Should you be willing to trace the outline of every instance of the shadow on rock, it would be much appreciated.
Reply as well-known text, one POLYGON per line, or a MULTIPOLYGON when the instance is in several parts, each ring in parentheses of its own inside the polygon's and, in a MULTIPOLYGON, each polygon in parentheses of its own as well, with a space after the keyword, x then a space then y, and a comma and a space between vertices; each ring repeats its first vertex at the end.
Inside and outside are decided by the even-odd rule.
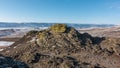
POLYGON ((89 34, 88 33, 85 33, 81 34, 80 38, 82 42, 83 45, 86 45, 86 43, 95 45, 95 44, 99 45, 104 39, 105 41, 105 37, 93 37, 89 34))
POLYGON ((7 57, 0 55, 0 68, 9 68, 7 67, 12 68, 29 68, 28 65, 23 62, 17 61, 10 57, 7 57))

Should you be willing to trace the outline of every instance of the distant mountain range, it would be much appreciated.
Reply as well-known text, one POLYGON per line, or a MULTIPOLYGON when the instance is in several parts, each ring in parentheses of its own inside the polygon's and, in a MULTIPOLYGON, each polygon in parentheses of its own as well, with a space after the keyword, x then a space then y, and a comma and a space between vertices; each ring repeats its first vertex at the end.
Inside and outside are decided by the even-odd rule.
MULTIPOLYGON (((20 27, 25 28, 23 27, 27 28, 26 27, 36 28, 45 27, 49 27, 54 24, 57 24, 55 23, 32 23, 34 22, 30 23, 14 23, 4 22, 0 22, 0 28, 22 28, 20 27)), ((64 23, 62 24, 67 24, 69 26, 76 28, 88 28, 101 27, 99 28, 107 27, 111 27, 116 25, 110 24, 80 24, 68 23, 64 23)))

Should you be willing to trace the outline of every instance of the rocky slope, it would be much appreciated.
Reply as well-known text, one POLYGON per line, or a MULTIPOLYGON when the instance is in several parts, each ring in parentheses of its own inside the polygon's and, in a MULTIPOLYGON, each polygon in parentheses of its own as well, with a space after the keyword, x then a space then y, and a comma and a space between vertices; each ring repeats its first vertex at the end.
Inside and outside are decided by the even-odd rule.
POLYGON ((120 39, 118 38, 111 38, 97 37, 93 37, 87 33, 82 33, 84 34, 79 33, 78 31, 73 28, 63 24, 56 24, 47 29, 40 31, 31 31, 27 33, 24 37, 17 41, 11 46, 5 49, 0 53, 2 54, 13 58, 16 60, 21 61, 25 63, 31 68, 120 68, 120 39))

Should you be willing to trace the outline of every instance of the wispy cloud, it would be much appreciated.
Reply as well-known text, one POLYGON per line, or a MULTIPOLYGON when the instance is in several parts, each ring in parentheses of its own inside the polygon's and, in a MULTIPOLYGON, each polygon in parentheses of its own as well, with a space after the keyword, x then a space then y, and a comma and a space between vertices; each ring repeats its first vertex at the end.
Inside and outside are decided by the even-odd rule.
POLYGON ((120 9, 120 1, 116 1, 106 4, 110 7, 109 8, 113 9, 111 8, 120 9))

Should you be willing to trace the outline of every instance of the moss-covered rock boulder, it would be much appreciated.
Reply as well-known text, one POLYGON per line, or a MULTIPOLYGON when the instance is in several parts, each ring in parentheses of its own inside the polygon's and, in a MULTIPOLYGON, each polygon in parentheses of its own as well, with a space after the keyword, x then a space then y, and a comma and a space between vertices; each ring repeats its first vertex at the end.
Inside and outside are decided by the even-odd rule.
POLYGON ((66 31, 67 30, 67 26, 64 24, 56 24, 50 27, 50 28, 52 32, 58 33, 62 33, 66 31))
POLYGON ((45 37, 47 36, 47 33, 45 32, 39 32, 38 34, 38 38, 42 40, 46 38, 45 37))

